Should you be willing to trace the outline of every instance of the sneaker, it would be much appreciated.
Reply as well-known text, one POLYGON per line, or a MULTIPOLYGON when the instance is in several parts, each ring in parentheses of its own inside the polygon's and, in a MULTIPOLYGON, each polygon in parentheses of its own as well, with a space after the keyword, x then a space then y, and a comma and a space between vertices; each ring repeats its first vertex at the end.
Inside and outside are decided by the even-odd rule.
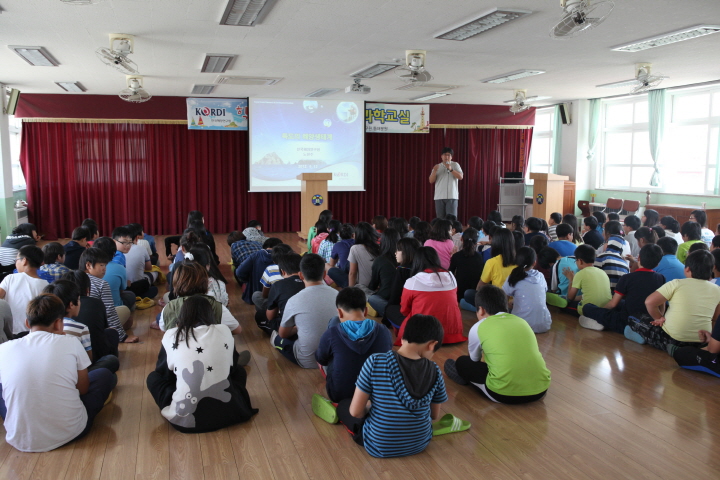
POLYGON ((642 345, 646 343, 646 341, 644 337, 638 333, 632 330, 630 326, 628 325, 627 325, 624 330, 624 335, 627 339, 635 342, 642 345))
POLYGON ((449 359, 445 361, 444 367, 445 373, 448 378, 461 385, 468 385, 469 383, 461 377, 458 373, 456 369, 456 361, 453 359, 449 359))
POLYGON ((275 347, 275 340, 278 335, 278 333, 277 331, 273 331, 270 337, 270 342, 271 346, 275 347))
POLYGON ((583 328, 600 331, 604 330, 604 326, 595 320, 591 318, 581 315, 579 318, 579 323, 583 328))
POLYGON ((561 296, 557 294, 547 292, 546 295, 546 303, 553 306, 560 308, 566 308, 568 304, 567 300, 561 296))
POLYGON ((251 354, 250 354, 249 350, 245 350, 241 352, 240 352, 238 356, 237 362, 236 362, 238 366, 242 367, 247 366, 251 358, 251 354))
POLYGON ((336 408, 330 400, 318 394, 314 394, 312 398, 312 409, 314 414, 328 423, 333 424, 337 423, 339 420, 337 414, 336 408))

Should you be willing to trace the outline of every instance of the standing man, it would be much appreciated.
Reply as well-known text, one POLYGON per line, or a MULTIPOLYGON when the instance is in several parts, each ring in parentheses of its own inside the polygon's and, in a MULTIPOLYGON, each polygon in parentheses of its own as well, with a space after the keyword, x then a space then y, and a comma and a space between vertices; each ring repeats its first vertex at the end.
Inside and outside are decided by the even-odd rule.
POLYGON ((437 218, 444 219, 447 214, 454 214, 457 218, 458 200, 459 196, 458 189, 458 181, 463 179, 463 173, 459 163, 451 161, 454 153, 451 148, 447 147, 442 149, 441 157, 442 163, 435 165, 429 178, 429 183, 435 183, 435 191, 434 198, 437 218))

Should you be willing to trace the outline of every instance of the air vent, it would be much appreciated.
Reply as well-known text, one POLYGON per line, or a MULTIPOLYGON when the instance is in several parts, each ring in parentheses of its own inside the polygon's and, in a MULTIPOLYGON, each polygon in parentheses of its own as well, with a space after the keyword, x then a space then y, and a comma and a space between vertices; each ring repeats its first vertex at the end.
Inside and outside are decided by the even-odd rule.
POLYGON ((416 84, 410 83, 396 88, 396 90, 411 91, 438 92, 459 88, 461 86, 455 85, 429 84, 416 84))
POLYGON ((320 97, 338 92, 341 89, 333 88, 321 88, 306 95, 305 97, 320 97))
POLYGON ((246 85, 249 86, 266 86, 273 85, 282 80, 282 78, 264 77, 231 76, 218 76, 215 81, 216 84, 246 85))

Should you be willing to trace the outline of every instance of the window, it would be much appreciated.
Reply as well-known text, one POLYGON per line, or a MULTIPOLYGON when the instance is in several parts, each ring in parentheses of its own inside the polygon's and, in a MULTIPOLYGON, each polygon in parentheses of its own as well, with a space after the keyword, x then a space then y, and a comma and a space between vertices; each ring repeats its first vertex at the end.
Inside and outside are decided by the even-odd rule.
POLYGON ((720 195, 720 171, 718 167, 720 119, 720 87, 699 88, 670 90, 666 107, 666 127, 659 165, 661 185, 653 187, 650 183, 654 169, 650 152, 647 95, 603 101, 601 150, 597 185, 601 188, 644 191, 649 189, 659 193, 707 195, 720 195))
POLYGON ((21 119, 15 119, 12 115, 9 118, 10 144, 12 174, 13 188, 14 191, 26 189, 26 182, 21 168, 19 159, 20 155, 20 138, 22 123, 21 119))
POLYGON ((554 157, 553 132, 554 120, 554 108, 537 109, 534 126, 529 164, 529 173, 552 173, 554 157))

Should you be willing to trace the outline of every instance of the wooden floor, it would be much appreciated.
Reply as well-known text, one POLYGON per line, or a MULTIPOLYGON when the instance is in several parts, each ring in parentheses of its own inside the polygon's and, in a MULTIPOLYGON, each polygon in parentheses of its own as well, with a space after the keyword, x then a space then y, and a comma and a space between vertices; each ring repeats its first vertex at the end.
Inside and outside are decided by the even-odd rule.
MULTIPOLYGON (((582 329, 574 318, 553 311, 553 330, 537 337, 553 379, 545 400, 527 406, 503 406, 484 400, 473 389, 447 381, 449 400, 441 409, 473 423, 470 431, 434 438, 425 452, 412 457, 380 460, 371 457, 355 445, 341 426, 327 424, 312 414, 310 403, 312 393, 324 393, 324 382, 318 371, 299 369, 270 348, 268 337, 254 326, 253 308, 243 303, 233 280, 229 284, 230 308, 244 328, 236 343, 238 349, 250 349, 253 358, 248 367, 248 389, 259 414, 247 423, 212 433, 193 435, 177 433, 161 416, 145 386, 145 378, 154 367, 162 334, 147 327, 160 307, 136 313, 136 333, 143 343, 120 346, 121 368, 113 401, 101 411, 90 434, 84 439, 49 453, 31 454, 18 452, 4 442, 4 429, 0 434, 0 479, 276 479, 455 479, 478 478, 509 479, 655 479, 720 478, 720 378, 676 368, 672 358, 663 352, 627 341, 620 335, 582 329)), ((467 345, 443 347, 433 359, 442 367, 446 359, 466 353, 467 345)), ((227 242, 218 234, 216 240, 224 274, 231 280, 227 242)), ((296 248, 298 244, 295 234, 277 235, 296 248)), ((463 312, 466 334, 473 322, 472 314, 463 312)))

